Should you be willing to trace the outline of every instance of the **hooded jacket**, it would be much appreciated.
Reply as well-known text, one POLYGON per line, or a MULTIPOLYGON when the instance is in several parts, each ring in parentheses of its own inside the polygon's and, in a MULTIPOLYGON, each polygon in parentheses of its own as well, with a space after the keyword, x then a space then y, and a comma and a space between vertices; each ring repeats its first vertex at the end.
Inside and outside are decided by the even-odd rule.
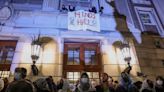
POLYGON ((4 82, 1 78, 0 80, 0 92, 3 90, 4 86, 4 82))
POLYGON ((141 88, 141 92, 155 92, 155 91, 154 87, 150 87, 148 83, 148 82, 147 78, 146 80, 144 80, 141 88))
POLYGON ((133 86, 132 81, 129 75, 130 74, 124 73, 123 72, 124 76, 122 74, 120 78, 120 83, 116 89, 116 92, 135 92, 134 89, 134 84, 133 86))

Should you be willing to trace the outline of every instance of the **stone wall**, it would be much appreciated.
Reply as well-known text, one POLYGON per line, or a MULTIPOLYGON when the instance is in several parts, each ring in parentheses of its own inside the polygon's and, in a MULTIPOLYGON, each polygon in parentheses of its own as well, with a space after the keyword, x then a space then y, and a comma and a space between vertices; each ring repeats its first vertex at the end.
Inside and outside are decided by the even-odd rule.
POLYGON ((142 37, 142 42, 141 44, 135 43, 136 52, 138 57, 139 63, 141 68, 141 72, 142 72, 147 75, 148 75, 148 78, 153 79, 155 79, 156 76, 160 75, 164 76, 164 65, 162 61, 163 59, 164 61, 164 48, 162 47, 160 48, 156 47, 155 43, 158 39, 160 41, 161 45, 164 43, 164 39, 160 38, 161 37, 156 37, 151 35, 143 34, 142 37))

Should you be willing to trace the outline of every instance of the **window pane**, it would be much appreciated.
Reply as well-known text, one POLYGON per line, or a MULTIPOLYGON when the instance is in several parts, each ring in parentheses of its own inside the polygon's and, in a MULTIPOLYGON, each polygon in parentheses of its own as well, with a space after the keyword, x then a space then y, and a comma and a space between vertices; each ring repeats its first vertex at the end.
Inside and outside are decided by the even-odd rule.
POLYGON ((76 82, 80 77, 80 72, 67 72, 67 79, 69 80, 70 84, 75 84, 76 82))
POLYGON ((88 75, 91 81, 94 80, 96 80, 98 83, 99 79, 99 72, 87 72, 88 75))
POLYGON ((70 48, 68 51, 68 58, 67 65, 79 65, 80 63, 79 57, 80 53, 80 49, 78 48, 70 48))
POLYGON ((93 72, 93 78, 99 78, 99 73, 97 72, 93 72))
POLYGON ((12 47, 8 47, 7 50, 8 54, 7 52, 7 57, 13 57, 14 55, 14 48, 12 47))
POLYGON ((150 17, 149 14, 140 14, 141 19, 143 23, 151 23, 150 17))
POLYGON ((96 65, 97 64, 96 59, 96 52, 97 51, 93 50, 86 49, 85 52, 85 64, 88 65, 96 65))
POLYGON ((3 59, 5 59, 4 55, 5 51, 4 53, 5 49, 3 45, 1 48, 0 46, 0 63, 2 64, 6 61, 3 59))
POLYGON ((67 72, 67 78, 73 78, 73 72, 67 72))
POLYGON ((80 78, 80 72, 74 72, 74 79, 76 79, 80 78))
POLYGON ((3 52, 3 47, 1 45, 0 50, 0 56, 2 56, 3 52))
POLYGON ((87 72, 87 73, 90 79, 91 77, 92 79, 92 72, 87 72))
POLYGON ((10 73, 10 71, 0 71, 0 74, 2 78, 9 77, 10 73))
POLYGON ((6 47, 7 52, 7 56, 5 64, 6 63, 11 63, 14 55, 14 47, 6 47))

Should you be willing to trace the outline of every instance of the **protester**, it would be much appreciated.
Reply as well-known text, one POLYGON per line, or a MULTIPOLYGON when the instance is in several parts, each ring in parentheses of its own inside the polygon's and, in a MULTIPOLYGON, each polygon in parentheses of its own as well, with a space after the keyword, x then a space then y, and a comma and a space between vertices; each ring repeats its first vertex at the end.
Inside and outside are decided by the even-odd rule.
MULTIPOLYGON (((101 81, 100 85, 96 86, 96 92, 115 92, 113 87, 111 85, 109 88, 109 84, 108 81, 109 77, 107 73, 103 73, 101 76, 101 81)), ((111 79, 111 81, 112 81, 112 80, 111 79)), ((111 84, 111 83, 110 82, 110 84, 111 84)))
POLYGON ((14 77, 14 81, 11 82, 8 86, 6 90, 6 92, 35 92, 36 90, 33 84, 30 80, 24 79, 26 78, 27 70, 24 68, 16 68, 15 70, 14 77))
POLYGON ((113 79, 110 75, 108 81, 110 91, 112 92, 116 91, 115 90, 113 82, 113 79))
POLYGON ((37 91, 38 92, 50 92, 50 87, 49 89, 48 83, 46 79, 47 78, 40 78, 35 81, 34 82, 35 87, 37 91))
POLYGON ((27 81, 26 82, 23 80, 18 80, 20 81, 15 81, 11 83, 10 84, 7 88, 5 92, 35 92, 35 90, 34 86, 32 86, 31 82, 27 81))
POLYGON ((3 90, 4 86, 4 82, 0 77, 0 92, 3 90))
POLYGON ((16 81, 20 80, 25 79, 27 72, 28 71, 24 68, 16 68, 15 70, 14 77, 14 81, 16 81))
POLYGON ((143 82, 141 90, 141 92, 155 92, 154 86, 152 81, 148 79, 145 79, 143 82))
POLYGON ((91 82, 91 87, 92 85, 93 90, 96 90, 96 86, 99 84, 97 82, 94 78, 91 82))
POLYGON ((115 80, 113 84, 115 90, 117 88, 119 84, 117 80, 115 80))
POLYGON ((63 79, 59 79, 61 80, 57 82, 57 90, 61 90, 63 86, 64 82, 64 80, 63 79))
POLYGON ((8 78, 5 78, 3 79, 4 83, 4 87, 2 91, 0 91, 1 92, 5 92, 6 89, 9 84, 8 78))
POLYGON ((130 91, 133 90, 133 86, 132 81, 128 73, 126 72, 122 72, 121 74, 120 83, 116 89, 116 92, 132 92, 134 91, 130 91))
POLYGON ((156 79, 155 88, 156 92, 164 92, 164 80, 162 76, 157 76, 156 79))
POLYGON ((140 92, 141 86, 142 86, 142 82, 140 81, 136 81, 138 82, 132 83, 134 84, 133 87, 132 92, 140 92))
POLYGON ((62 78, 61 80, 60 78, 60 81, 57 86, 58 92, 71 92, 70 85, 69 86, 69 81, 66 79, 62 78))
POLYGON ((82 73, 80 79, 79 83, 76 89, 75 88, 75 92, 95 92, 95 91, 92 87, 90 83, 88 74, 86 73, 82 73))
POLYGON ((82 73, 80 79, 78 80, 77 81, 75 85, 70 85, 69 81, 67 79, 63 78, 57 83, 57 85, 54 83, 53 78, 52 76, 41 78, 38 79, 32 83, 31 81, 26 79, 27 71, 25 68, 16 68, 15 71, 14 76, 14 80, 10 83, 9 83, 7 78, 1 79, 0 80, 0 92, 164 92, 164 80, 162 76, 159 76, 156 78, 155 85, 152 83, 154 82, 146 78, 143 82, 139 81, 133 83, 131 78, 129 74, 131 69, 130 67, 128 68, 126 68, 121 74, 120 81, 114 81, 113 83, 113 78, 106 73, 103 73, 101 76, 99 85, 97 84, 96 79, 90 79, 92 80, 91 83, 87 73, 82 73))
POLYGON ((49 76, 46 80, 50 89, 51 92, 57 92, 57 87, 53 80, 52 76, 49 76))

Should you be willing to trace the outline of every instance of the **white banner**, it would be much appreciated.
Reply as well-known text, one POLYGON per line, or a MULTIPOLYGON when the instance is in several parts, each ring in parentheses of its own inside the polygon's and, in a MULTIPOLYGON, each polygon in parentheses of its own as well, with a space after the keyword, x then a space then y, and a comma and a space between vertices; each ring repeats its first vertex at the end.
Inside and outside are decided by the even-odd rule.
POLYGON ((78 10, 80 11, 68 12, 68 30, 84 30, 84 31, 88 29, 89 30, 100 32, 100 23, 99 14, 97 14, 95 13, 82 10, 78 10))

